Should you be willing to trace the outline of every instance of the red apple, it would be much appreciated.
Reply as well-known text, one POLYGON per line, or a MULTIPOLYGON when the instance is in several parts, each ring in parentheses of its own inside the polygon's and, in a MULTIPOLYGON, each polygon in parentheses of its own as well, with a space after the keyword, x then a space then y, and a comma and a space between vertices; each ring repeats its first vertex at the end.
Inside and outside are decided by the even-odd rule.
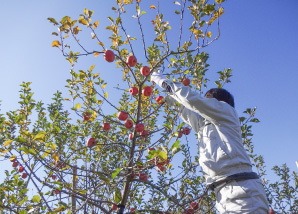
POLYGON ((148 135, 148 131, 147 130, 143 130, 140 134, 142 138, 146 138, 148 135))
POLYGON ((138 132, 142 132, 144 129, 144 125, 141 123, 140 123, 135 126, 135 130, 138 132))
POLYGON ((103 126, 103 130, 108 131, 110 128, 110 124, 108 123, 104 123, 103 126))
POLYGON ((127 59, 127 64, 131 67, 133 67, 137 65, 137 58, 134 56, 129 56, 127 59))
POLYGON ((199 204, 198 203, 194 201, 194 202, 191 203, 190 207, 195 210, 197 210, 199 208, 199 204))
POLYGON ((104 59, 108 62, 113 62, 115 59, 115 53, 114 55, 113 51, 110 50, 106 50, 104 54, 104 59))
POLYGON ((124 125, 126 125, 124 126, 128 129, 131 129, 133 126, 133 122, 130 120, 126 120, 124 125))
POLYGON ((186 214, 193 214, 194 213, 194 209, 190 208, 186 211, 186 214))
POLYGON ((15 168, 20 164, 17 162, 13 162, 12 166, 15 168))
POLYGON ((131 95, 136 95, 138 92, 138 88, 136 87, 132 87, 132 89, 131 87, 129 91, 131 95))
POLYGON ((134 213, 136 209, 137 208, 130 208, 130 212, 134 213))
POLYGON ((182 81, 182 82, 184 86, 188 86, 190 84, 190 80, 187 78, 182 81))
POLYGON ((133 133, 130 133, 129 135, 129 139, 132 140, 133 138, 133 133))
POLYGON ((56 175, 52 175, 51 178, 54 180, 56 180, 56 175))
POLYGON ((118 113, 118 119, 123 121, 127 119, 128 118, 128 114, 125 112, 122 111, 118 113))
POLYGON ((88 121, 91 117, 92 116, 88 113, 84 113, 83 116, 84 120, 88 121))
POLYGON ((269 214, 275 214, 276 212, 272 209, 270 209, 269 212, 269 214))
POLYGON ((148 86, 147 86, 143 88, 142 93, 144 96, 151 96, 152 92, 152 88, 148 86))
POLYGON ((96 145, 96 141, 95 138, 89 138, 86 144, 87 147, 91 148, 95 146, 96 145))
POLYGON ((150 68, 146 66, 143 66, 140 71, 141 71, 141 74, 145 76, 148 76, 150 73, 150 68))
POLYGON ((140 172, 139 179, 143 181, 147 181, 148 177, 147 178, 147 174, 143 173, 141 173, 140 172))
POLYGON ((60 193, 61 192, 57 189, 55 189, 55 193, 56 195, 60 193))
POLYGON ((157 164, 156 168, 157 170, 157 172, 164 172, 165 168, 162 164, 157 164))
POLYGON ((169 161, 170 162, 167 158, 167 160, 163 160, 159 161, 159 164, 165 165, 169 165, 169 161))
POLYGON ((186 135, 190 134, 190 130, 191 131, 188 127, 184 127, 186 128, 183 128, 182 133, 186 135))
POLYGON ((24 171, 24 168, 21 166, 20 165, 18 172, 20 172, 20 173, 24 171))
POLYGON ((24 179, 27 177, 27 173, 23 173, 22 176, 23 180, 24 179))
POLYGON ((159 96, 155 99, 158 104, 163 104, 164 102, 164 97, 163 96, 159 96))
POLYGON ((111 208, 113 210, 117 210, 117 208, 118 208, 116 204, 113 204, 111 208))

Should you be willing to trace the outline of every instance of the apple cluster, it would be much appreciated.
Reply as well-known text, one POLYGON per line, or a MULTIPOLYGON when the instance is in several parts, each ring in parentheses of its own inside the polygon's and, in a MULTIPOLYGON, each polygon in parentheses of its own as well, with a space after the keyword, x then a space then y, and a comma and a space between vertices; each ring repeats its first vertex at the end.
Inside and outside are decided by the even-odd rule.
MULTIPOLYGON (((24 171, 24 167, 20 166, 18 170, 19 173, 22 173, 21 177, 24 179, 27 178, 28 174, 25 172, 24 171)), ((19 165, 19 163, 16 158, 12 158, 10 161, 13 163, 12 166, 13 168, 17 168, 19 165)))
POLYGON ((189 135, 191 130, 187 127, 184 127, 183 129, 182 127, 178 134, 178 138, 181 138, 183 134, 185 135, 189 135))

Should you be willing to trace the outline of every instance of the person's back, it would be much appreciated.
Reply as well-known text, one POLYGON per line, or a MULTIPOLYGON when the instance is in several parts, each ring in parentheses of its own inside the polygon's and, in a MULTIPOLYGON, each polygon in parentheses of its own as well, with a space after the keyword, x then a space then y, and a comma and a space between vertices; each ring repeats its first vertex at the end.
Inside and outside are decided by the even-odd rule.
POLYGON ((203 98, 201 96, 179 83, 172 83, 163 77, 157 74, 160 79, 153 76, 152 80, 168 91, 170 95, 165 98, 167 104, 172 105, 179 111, 180 117, 198 133, 198 143, 200 159, 200 165, 205 176, 207 185, 209 185, 211 189, 215 191, 217 201, 216 207, 220 213, 253 213, 260 214, 269 212, 268 201, 262 184, 256 173, 252 172, 250 160, 242 144, 241 130, 238 116, 234 108, 234 101, 232 95, 224 89, 210 89, 203 98), (178 102, 183 105, 178 107, 174 104, 178 102))

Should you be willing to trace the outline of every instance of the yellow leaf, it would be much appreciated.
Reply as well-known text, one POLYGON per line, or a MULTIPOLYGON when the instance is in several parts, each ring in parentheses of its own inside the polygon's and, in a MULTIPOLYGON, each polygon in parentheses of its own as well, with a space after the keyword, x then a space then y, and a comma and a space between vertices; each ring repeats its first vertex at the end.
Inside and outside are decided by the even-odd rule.
POLYGON ((105 98, 108 98, 108 93, 106 91, 104 94, 105 98))
POLYGON ((155 5, 151 5, 150 8, 152 9, 156 9, 155 5))
POLYGON ((9 149, 5 150, 1 152, 5 154, 9 151, 9 149))
POLYGON ((51 152, 51 150, 47 150, 44 154, 45 157, 49 156, 51 152))
POLYGON ((56 148, 56 144, 52 143, 51 146, 52 150, 56 150, 57 146, 56 148))
POLYGON ((94 58, 95 57, 99 56, 99 52, 95 52, 94 54, 94 58))
POLYGON ((57 40, 56 40, 54 41, 53 41, 51 46, 54 47, 58 47, 62 44, 57 40))
POLYGON ((3 146, 4 147, 8 146, 9 145, 13 142, 13 140, 9 140, 5 142, 3 146))
POLYGON ((103 43, 99 41, 98 44, 102 46, 104 46, 104 43, 103 43))
POLYGON ((102 85, 103 90, 107 85, 107 83, 106 83, 102 85))
POLYGON ((88 9, 86 7, 84 10, 84 14, 87 15, 88 15, 88 9))
POLYGON ((37 134, 34 139, 37 140, 41 140, 42 142, 43 138, 44 140, 45 134, 37 134))
POLYGON ((59 154, 58 153, 54 153, 54 155, 53 153, 51 157, 57 162, 59 161, 59 154))
POLYGON ((212 34, 210 30, 207 34, 206 32, 206 36, 209 38, 211 38, 212 34))
POLYGON ((76 36, 79 32, 80 31, 82 30, 77 26, 73 28, 73 32, 76 36))
POLYGON ((73 60, 70 58, 68 59, 67 60, 72 64, 73 64, 73 60))
POLYGON ((93 27, 95 29, 98 27, 99 21, 95 21, 97 22, 94 22, 93 27))
POLYGON ((64 39, 70 36, 68 35, 66 35, 62 38, 64 39))
POLYGON ((58 33, 54 32, 52 32, 52 35, 58 36, 58 33))
POLYGON ((3 124, 11 126, 11 123, 8 121, 4 121, 3 124))
POLYGON ((96 73, 93 78, 95 78, 99 76, 99 73, 96 73))
POLYGON ((78 102, 75 106, 75 108, 76 110, 81 108, 81 104, 79 103, 78 102))
POLYGON ((79 22, 84 25, 89 25, 89 24, 85 19, 81 19, 79 22))

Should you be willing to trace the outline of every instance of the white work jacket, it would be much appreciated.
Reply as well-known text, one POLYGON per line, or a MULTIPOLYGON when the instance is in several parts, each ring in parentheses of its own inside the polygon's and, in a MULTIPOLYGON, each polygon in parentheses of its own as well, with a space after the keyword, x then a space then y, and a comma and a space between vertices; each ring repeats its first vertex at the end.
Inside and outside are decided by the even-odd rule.
POLYGON ((206 98, 201 96, 197 93, 192 91, 189 87, 186 87, 179 83, 170 84, 174 93, 164 98, 167 104, 175 106, 184 122, 191 126, 194 131, 198 133, 199 160, 207 185, 223 179, 227 176, 238 173, 245 172, 251 172, 251 163, 242 143, 240 122, 237 113, 234 108, 227 103, 213 98, 206 98), (182 105, 179 107, 174 103, 178 102, 182 105))

